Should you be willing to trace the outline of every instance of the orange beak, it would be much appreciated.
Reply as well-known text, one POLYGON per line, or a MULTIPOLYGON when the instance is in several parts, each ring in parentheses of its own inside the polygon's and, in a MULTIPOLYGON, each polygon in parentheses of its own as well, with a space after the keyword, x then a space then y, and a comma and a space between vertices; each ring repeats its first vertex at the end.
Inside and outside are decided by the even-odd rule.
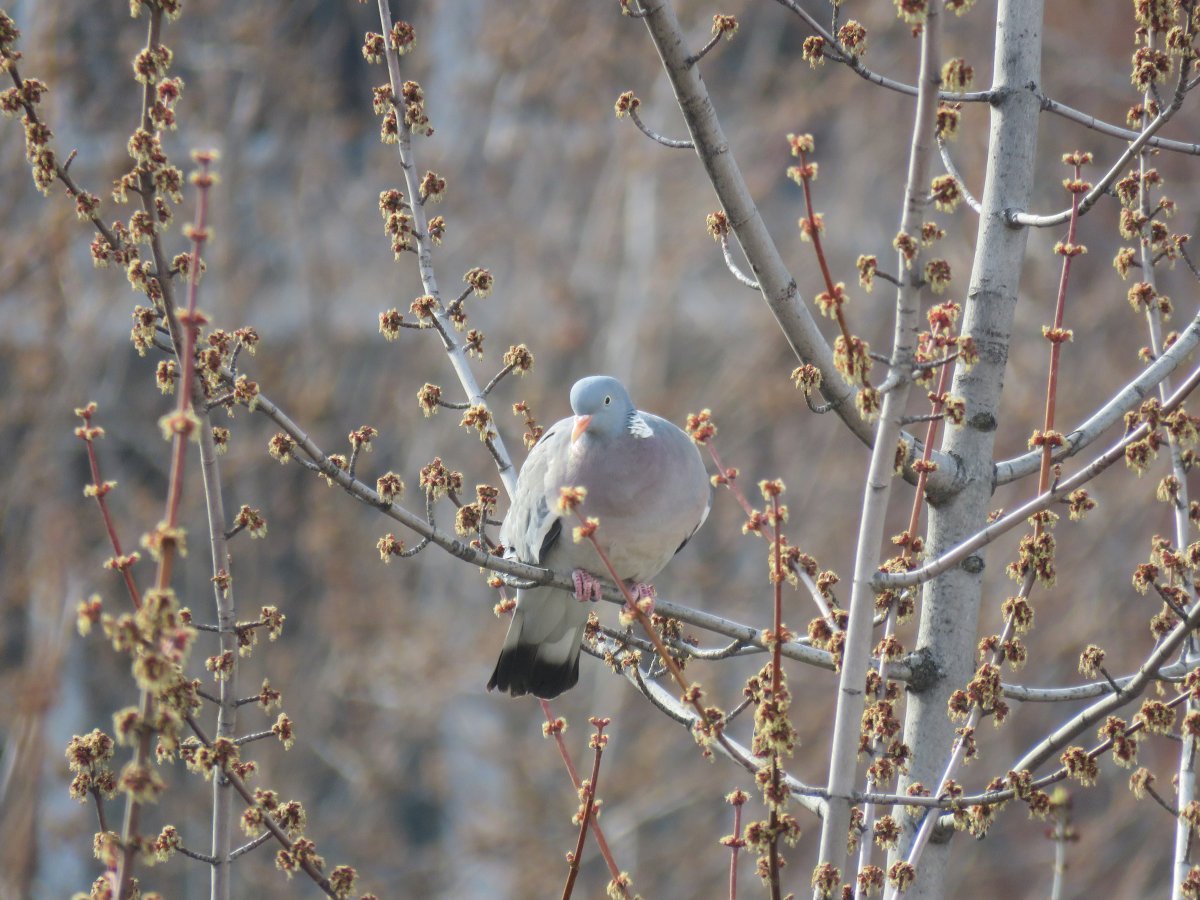
POLYGON ((574 422, 571 439, 572 443, 576 442, 579 438, 587 429, 592 419, 592 415, 584 415, 580 416, 576 416, 574 422))

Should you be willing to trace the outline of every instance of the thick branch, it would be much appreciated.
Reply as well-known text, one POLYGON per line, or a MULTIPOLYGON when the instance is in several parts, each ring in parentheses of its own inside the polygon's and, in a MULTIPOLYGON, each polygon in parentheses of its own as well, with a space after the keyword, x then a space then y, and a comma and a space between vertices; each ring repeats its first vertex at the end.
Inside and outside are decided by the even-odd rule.
MULTIPOLYGON (((1170 103, 1136 138, 1125 150, 1108 171, 1080 201, 1078 213, 1082 216, 1091 208, 1121 174, 1130 161, 1137 157, 1155 133, 1172 118, 1182 105, 1184 92, 1178 90, 1170 103)), ((1005 216, 1009 224, 1036 227, 1049 227, 1062 224, 1071 217, 1071 210, 1067 209, 1051 215, 1035 215, 1010 209, 1005 211, 1005 216)))
MULTIPOLYGON (((927 582, 952 569, 974 552, 989 544, 998 536, 1021 524, 1033 513, 1045 509, 1094 477, 1124 456, 1125 449, 1129 444, 1146 436, 1150 429, 1144 422, 1086 467, 1068 478, 1061 480, 1051 489, 1034 497, 1021 506, 980 530, 950 550, 936 557, 919 569, 903 573, 879 573, 873 582, 878 589, 908 587, 927 582)), ((1181 386, 1162 407, 1163 412, 1171 412, 1183 402, 1200 381, 1200 366, 1188 376, 1181 386)))
MULTIPOLYGON (((1111 426, 1121 421, 1125 414, 1136 407, 1189 356, 1200 342, 1200 315, 1196 315, 1172 345, 1138 376, 1128 384, 1090 417, 1066 436, 1066 444, 1051 457, 1056 463, 1070 458, 1095 441, 1111 426)), ((1035 450, 996 464, 994 483, 998 486, 1020 479, 1038 470, 1041 458, 1041 450, 1035 450)))
MULTIPOLYGON (((834 368, 832 351, 801 298, 795 280, 787 268, 748 189, 717 115, 698 67, 688 65, 688 49, 670 0, 644 3, 646 26, 661 58, 699 158, 728 217, 732 229, 752 269, 762 295, 799 360, 816 365, 822 374, 822 393, 850 430, 869 447, 873 439, 873 428, 857 414, 851 390, 834 368)), ((953 461, 938 455, 935 483, 947 483, 953 471, 953 461)), ((919 442, 907 435, 909 447, 917 447, 919 442)))

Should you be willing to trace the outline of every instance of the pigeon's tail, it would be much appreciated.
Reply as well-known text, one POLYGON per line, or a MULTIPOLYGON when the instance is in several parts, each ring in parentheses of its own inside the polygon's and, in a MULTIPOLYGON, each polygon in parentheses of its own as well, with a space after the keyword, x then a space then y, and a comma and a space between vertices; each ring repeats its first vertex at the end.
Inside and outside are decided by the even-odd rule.
POLYGON ((532 694, 543 699, 552 699, 575 685, 578 679, 581 641, 588 615, 588 605, 579 603, 569 595, 549 588, 536 588, 518 593, 518 603, 498 661, 487 686, 489 691, 495 689, 517 696, 532 694))

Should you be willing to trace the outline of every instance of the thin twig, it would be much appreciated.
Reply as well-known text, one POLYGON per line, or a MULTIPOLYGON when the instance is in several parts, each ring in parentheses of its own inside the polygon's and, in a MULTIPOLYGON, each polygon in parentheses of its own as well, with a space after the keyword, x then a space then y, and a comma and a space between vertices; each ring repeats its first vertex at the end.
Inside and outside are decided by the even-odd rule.
POLYGON ((694 149, 694 143, 689 140, 670 139, 648 128, 641 119, 635 108, 631 105, 627 111, 631 119, 641 132, 661 145, 671 149, 694 149))
POLYGON ((103 795, 98 787, 93 787, 89 790, 95 800, 98 828, 101 833, 105 833, 109 831, 103 795))
MULTIPOLYGON (((824 56, 846 66, 870 83, 910 96, 917 96, 917 87, 884 76, 868 68, 841 46, 831 31, 824 28, 795 0, 775 0, 781 5, 797 15, 818 35, 825 39, 827 49, 824 56)), ((1041 109, 1111 137, 1130 141, 1138 138, 1139 132, 1105 122, 1037 91, 1032 85, 1030 89, 1037 98, 1041 109)), ((1191 155, 1200 155, 1200 143, 1172 140, 1155 136, 1148 142, 1150 146, 1191 155)), ((950 102, 991 102, 994 96, 992 91, 955 92, 939 91, 938 99, 950 102)), ((1195 88, 1196 81, 1188 82, 1185 91, 1195 88)))
MULTIPOLYGON (((1097 440, 1109 427, 1121 421, 1125 414, 1139 405, 1151 391, 1180 366, 1200 343, 1200 315, 1196 315, 1167 350, 1158 354, 1154 362, 1132 380, 1086 420, 1066 434, 1066 444, 1054 452, 1053 461, 1060 462, 1075 455, 1097 440)), ((995 464, 994 483, 998 486, 1020 479, 1038 470, 1041 463, 1042 450, 1037 449, 995 464)))
POLYGON ((516 366, 516 361, 507 365, 494 376, 484 388, 482 392, 484 396, 488 395, 502 379, 514 370, 516 366))
POLYGON ((733 831, 728 843, 731 849, 731 856, 729 872, 729 900, 737 900, 737 867, 739 850, 746 844, 742 836, 742 808, 746 800, 746 795, 740 791, 730 796, 730 801, 734 808, 734 822, 733 831))
MULTIPOLYGON (((120 238, 106 225, 97 211, 91 211, 87 217, 94 227, 104 238, 112 251, 119 251, 125 248, 120 238)), ((87 192, 80 188, 69 174, 68 167, 75 157, 75 150, 68 157, 66 165, 55 163, 54 168, 56 176, 73 199, 87 192)), ((31 124, 37 126, 43 125, 34 104, 22 98, 20 101, 31 124)), ((9 73, 20 98, 23 80, 19 74, 15 61, 11 61, 8 66, 9 73)))
POLYGON ((822 415, 831 411, 838 407, 843 402, 840 400, 831 400, 821 404, 815 404, 809 392, 804 392, 804 397, 807 405, 811 412, 815 414, 822 415))
POLYGON ((603 735, 603 729, 611 720, 593 717, 589 720, 597 730, 590 743, 594 753, 593 766, 590 780, 579 789, 585 794, 584 806, 580 819, 580 828, 574 853, 569 854, 569 872, 563 895, 563 900, 570 900, 579 871, 581 858, 589 826, 594 820, 593 814, 597 794, 599 773, 603 749, 608 739, 603 735))
POLYGON ((207 864, 211 866, 216 863, 216 859, 212 856, 194 851, 189 849, 184 845, 180 845, 175 848, 185 856, 207 864))
MULTIPOLYGON (((193 379, 195 375, 196 299, 195 282, 199 276, 199 246, 205 236, 202 227, 193 244, 192 284, 189 290, 186 324, 178 316, 170 279, 163 277, 157 278, 161 293, 161 301, 182 375, 176 412, 181 427, 174 433, 163 533, 174 534, 179 522, 188 439, 193 426, 183 424, 190 422, 193 379)), ((137 855, 142 802, 132 791, 127 797, 121 833, 121 851, 117 859, 116 882, 118 900, 127 900, 133 889, 133 873, 137 855)), ((172 539, 164 541, 156 573, 155 589, 165 593, 170 588, 178 541, 172 539)), ((163 13, 162 7, 156 5, 149 9, 145 49, 149 53, 159 46, 163 13)), ((151 729, 143 728, 136 739, 132 763, 133 771, 140 771, 149 765, 151 729)), ((149 171, 139 171, 139 181, 143 210, 152 222, 158 219, 152 199, 156 189, 149 171)), ((141 128, 149 134, 155 131, 151 116, 156 87, 147 79, 142 92, 141 128)), ((155 229, 150 242, 156 273, 165 273, 169 267, 159 231, 155 229)), ((139 714, 143 722, 153 721, 155 700, 150 690, 142 688, 139 703, 139 714)))
POLYGON ((274 732, 270 730, 248 734, 235 739, 234 743, 240 746, 246 744, 259 740, 272 737, 274 736, 274 732))
POLYGON ((740 283, 756 291, 760 290, 759 283, 742 272, 732 257, 727 233, 722 232, 719 237, 724 259, 728 269, 735 278, 740 283))
POLYGON ((274 835, 269 831, 264 831, 262 834, 232 851, 229 857, 231 862, 241 856, 255 849, 270 840, 274 835))
POLYGON ((114 561, 121 574, 134 609, 141 609, 141 596, 131 572, 134 558, 125 556, 106 497, 109 489, 101 477, 98 458, 94 446, 94 438, 103 434, 103 430, 94 428, 90 423, 95 411, 94 406, 90 405, 76 411, 84 421, 84 425, 76 430, 76 434, 84 441, 92 478, 92 489, 101 513, 102 520, 114 552, 114 561))
MULTIPOLYGON (((562 729, 557 726, 557 719, 553 714, 547 701, 539 699, 539 703, 547 720, 548 726, 544 730, 545 735, 555 738, 556 746, 571 779, 574 789, 578 792, 582 785, 573 761, 562 737, 562 729)), ((592 821, 592 829, 598 848, 608 867, 614 882, 620 883, 621 870, 615 861, 601 827, 595 815, 595 810, 590 810, 589 817, 592 821)), ((629 896, 627 891, 623 891, 627 900, 629 896)))
POLYGON ((976 214, 982 213, 982 205, 978 199, 973 196, 966 186, 965 180, 955 165, 944 140, 939 138, 937 142, 943 164, 948 174, 953 177, 959 188, 962 198, 976 214))
POLYGON ((941 412, 918 415, 904 416, 901 420, 902 424, 907 425, 922 423, 926 423, 945 420, 945 413, 941 412))
MULTIPOLYGON (((1149 142, 1151 137, 1173 118, 1181 107, 1185 91, 1177 91, 1171 103, 1159 113, 1125 149, 1108 171, 1097 181, 1077 205, 1077 215, 1082 216, 1091 208, 1116 180, 1130 161, 1139 155, 1149 142)), ((1068 221, 1072 215, 1072 208, 1057 213, 1046 215, 1035 215, 1014 210, 1005 210, 1005 218, 1010 225, 1022 225, 1032 227, 1052 227, 1068 221)))
POLYGON ((1149 795, 1165 810, 1173 817, 1177 818, 1179 813, 1175 806, 1165 799, 1149 784, 1145 784, 1144 788, 1149 795))
MULTIPOLYGON (((726 466, 717 451, 713 440, 709 439, 703 443, 718 471, 719 483, 725 486, 733 495, 748 520, 756 522, 755 512, 738 483, 734 470, 726 466)), ((811 598, 823 617, 833 629, 838 630, 839 626, 825 598, 807 571, 801 565, 789 563, 789 572, 805 585, 811 598)), ((756 533, 759 537, 766 538, 765 534, 760 528, 756 533)))
MULTIPOLYGON (((771 703, 775 713, 784 717, 783 725, 787 726, 786 717, 787 690, 783 684, 782 659, 780 648, 784 633, 782 617, 782 586, 783 580, 781 514, 778 492, 772 492, 770 496, 774 537, 772 545, 772 553, 774 568, 771 577, 773 584, 773 615, 771 675, 771 703)), ((781 793, 781 776, 780 751, 775 747, 770 753, 771 799, 769 803, 768 882, 772 900, 782 900, 782 889, 780 880, 782 864, 779 850, 781 793)), ((775 722, 763 726, 769 728, 779 727, 775 722)), ((766 703, 765 697, 759 702, 766 703)))
POLYGON ((1189 270, 1197 280, 1200 280, 1200 269, 1192 259, 1185 246, 1181 243, 1178 247, 1179 253, 1185 264, 1189 270))
POLYGON ((687 61, 688 65, 694 65, 706 56, 719 42, 724 35, 723 31, 717 30, 706 44, 692 56, 688 57, 687 61))
MULTIPOLYGON (((1033 90, 1041 104, 1041 109, 1075 122, 1104 135, 1129 141, 1138 139, 1140 132, 1110 124, 1039 93, 1033 90)), ((1148 141, 1148 146, 1191 155, 1200 155, 1200 143, 1178 141, 1155 136, 1148 141)))
POLYGON ((1107 671, 1104 666, 1099 666, 1098 668, 1115 695, 1120 695, 1122 692, 1122 688, 1107 671))
MULTIPOLYGON (((877 73, 865 66, 860 59, 845 49, 832 32, 824 28, 816 19, 795 0, 776 0, 779 4, 800 17, 813 32, 824 40, 826 49, 825 56, 845 65, 861 77, 869 82, 906 95, 916 97, 919 92, 918 87, 900 82, 877 73)), ((993 96, 992 91, 958 92, 937 91, 936 99, 957 102, 990 102, 993 96)))
MULTIPOLYGON (((448 321, 439 301, 431 311, 432 322, 441 334, 448 358, 467 396, 474 405, 486 405, 486 400, 469 363, 464 346, 455 339, 447 327, 448 321)), ((424 203, 413 203, 411 207, 419 270, 423 288, 426 294, 438 300, 440 293, 433 265, 433 243, 429 230, 424 203)), ((414 158, 412 128, 401 119, 397 144, 397 150, 408 198, 421 197, 418 171, 414 158)), ((488 445, 507 493, 511 496, 516 488, 516 470, 498 432, 488 445)), ((387 42, 384 48, 392 97, 399 98, 403 95, 399 53, 387 42)), ((382 34, 390 35, 394 26, 388 0, 377 0, 382 34)))
MULTIPOLYGON (((262 810, 261 822, 272 836, 287 850, 293 850, 293 843, 281 826, 276 821, 270 810, 263 808, 243 779, 230 768, 223 768, 222 772, 235 791, 239 794, 249 807, 262 810)), ((312 860, 305 855, 297 860, 297 864, 324 893, 331 897, 337 896, 328 880, 312 860)), ((199 724, 191 714, 184 717, 189 726, 204 746, 211 748, 212 742, 199 724)))

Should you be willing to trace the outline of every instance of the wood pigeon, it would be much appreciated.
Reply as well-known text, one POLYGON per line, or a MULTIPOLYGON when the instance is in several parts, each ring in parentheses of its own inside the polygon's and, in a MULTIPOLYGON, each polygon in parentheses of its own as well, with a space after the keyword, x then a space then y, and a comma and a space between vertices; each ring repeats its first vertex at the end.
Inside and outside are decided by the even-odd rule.
POLYGON ((591 376, 576 382, 569 395, 574 417, 563 419, 549 429, 531 451, 519 475, 514 497, 499 534, 507 556, 531 564, 573 573, 575 597, 553 587, 540 586, 517 592, 517 605, 498 661, 487 686, 518 696, 530 693, 549 700, 577 683, 581 642, 590 609, 583 601, 599 597, 599 582, 595 575, 608 573, 589 541, 573 542, 572 530, 579 523, 560 514, 558 504, 562 487, 583 487, 587 492, 579 511, 600 521, 595 536, 621 578, 631 584, 639 596, 648 596, 648 584, 704 523, 711 505, 711 486, 699 450, 684 431, 663 418, 637 410, 623 385, 613 377, 591 376))

